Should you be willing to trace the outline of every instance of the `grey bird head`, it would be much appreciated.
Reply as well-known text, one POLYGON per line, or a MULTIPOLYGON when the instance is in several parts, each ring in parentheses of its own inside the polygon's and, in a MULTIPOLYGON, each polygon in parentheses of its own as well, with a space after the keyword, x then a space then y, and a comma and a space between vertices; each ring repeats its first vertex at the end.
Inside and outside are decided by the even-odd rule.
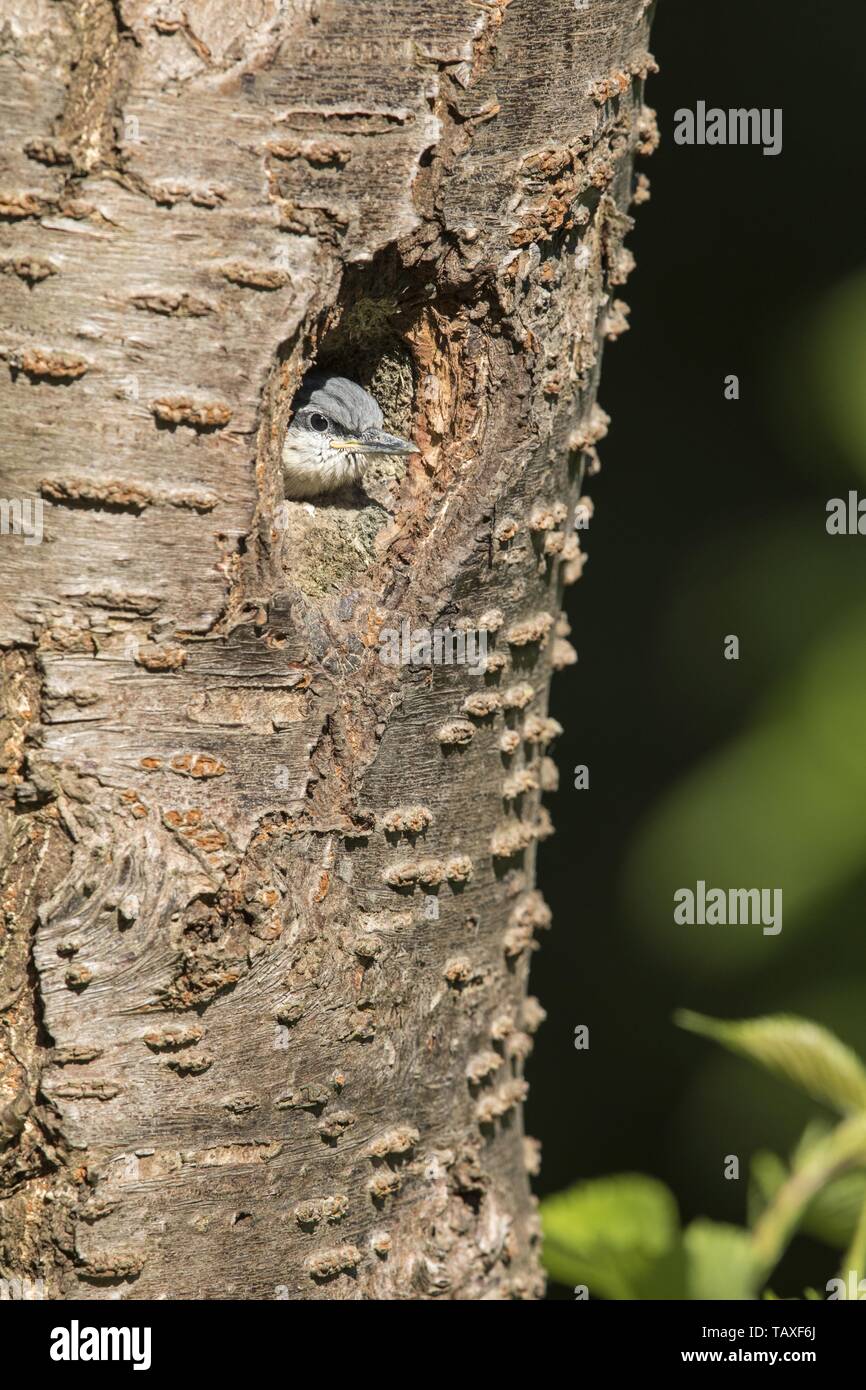
POLYGON ((356 383, 344 377, 316 370, 306 376, 295 399, 293 419, 286 434, 282 454, 285 489, 288 497, 313 497, 359 480, 365 456, 409 454, 419 451, 410 441, 383 431, 383 413, 373 397, 356 383))

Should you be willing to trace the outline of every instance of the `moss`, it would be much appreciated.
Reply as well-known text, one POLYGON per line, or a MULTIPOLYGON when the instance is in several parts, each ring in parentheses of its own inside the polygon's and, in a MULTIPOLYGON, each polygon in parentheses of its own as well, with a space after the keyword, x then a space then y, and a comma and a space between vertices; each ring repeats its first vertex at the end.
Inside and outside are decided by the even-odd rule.
POLYGON ((414 390, 414 375, 411 355, 398 330, 399 309, 396 298, 361 296, 346 308, 339 323, 325 338, 320 347, 317 364, 320 368, 338 372, 358 382, 376 398, 383 410, 386 428, 399 432, 407 430, 411 425, 414 390))
POLYGON ((392 297, 381 297, 361 296, 348 306, 332 336, 335 348, 342 342, 348 347, 362 347, 366 349, 377 340, 383 342, 397 336, 393 323, 399 312, 396 300, 392 297))

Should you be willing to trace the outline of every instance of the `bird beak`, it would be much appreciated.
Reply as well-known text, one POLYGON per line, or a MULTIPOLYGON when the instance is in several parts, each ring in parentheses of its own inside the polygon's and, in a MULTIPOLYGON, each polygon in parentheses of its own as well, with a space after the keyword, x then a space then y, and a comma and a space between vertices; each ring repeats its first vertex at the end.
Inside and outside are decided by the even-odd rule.
POLYGON ((336 439, 331 441, 331 448, 365 454, 403 455, 421 452, 414 444, 400 437, 375 429, 369 429, 362 436, 352 439, 336 439))

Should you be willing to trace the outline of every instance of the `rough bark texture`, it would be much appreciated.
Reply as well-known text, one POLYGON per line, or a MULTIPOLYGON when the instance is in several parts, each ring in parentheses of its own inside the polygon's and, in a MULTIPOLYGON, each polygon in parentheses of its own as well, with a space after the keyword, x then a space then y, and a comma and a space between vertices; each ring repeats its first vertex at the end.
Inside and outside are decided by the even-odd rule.
POLYGON ((655 142, 652 113, 642 105, 650 5, 639 0, 187 0, 8 0, 0 41, 5 156, 0 177, 4 497, 44 499, 44 543, 2 536, 5 790, 0 1010, 0 1269, 43 1278, 53 1298, 531 1298, 540 1292, 537 1223, 527 1174, 536 1152, 522 1132, 523 1065, 542 1009, 525 993, 533 937, 549 915, 533 884, 535 842, 550 829, 539 796, 555 777, 546 704, 551 671, 573 660, 560 615, 563 586, 581 572, 574 511, 606 420, 594 402, 602 339, 623 330, 629 202, 648 196, 631 164, 655 142), (295 387, 311 362, 337 367, 374 390, 392 427, 423 446, 404 472, 383 469, 362 498, 312 508, 283 500, 277 461, 295 387), (378 634, 408 618, 413 627, 467 623, 492 633, 489 671, 383 665, 378 634))

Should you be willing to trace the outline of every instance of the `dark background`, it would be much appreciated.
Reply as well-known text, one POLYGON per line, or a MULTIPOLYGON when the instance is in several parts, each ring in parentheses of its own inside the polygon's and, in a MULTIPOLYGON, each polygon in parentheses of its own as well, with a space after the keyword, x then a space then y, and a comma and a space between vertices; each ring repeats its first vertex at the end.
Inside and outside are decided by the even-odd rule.
MULTIPOLYGON (((683 1216, 744 1222, 748 1157, 760 1146, 787 1153, 816 1107, 753 1066, 673 1027, 671 1013, 679 1005, 727 1019, 788 1010, 818 1019, 866 1056, 863 910, 866 864, 866 679, 845 653, 866 651, 866 537, 827 537, 826 500, 866 484, 863 189, 866 10, 861 0, 835 3, 660 0, 651 43, 662 72, 647 83, 646 101, 658 111, 662 148, 638 165, 653 187, 627 243, 639 262, 623 293, 632 308, 631 331, 605 350, 600 402, 613 418, 598 477, 588 482, 597 512, 581 543, 591 559, 567 601, 580 663, 554 680, 552 712, 566 728, 555 750, 562 786, 550 804, 558 834, 542 848, 538 876, 555 918, 533 962, 531 987, 549 1011, 529 1067, 528 1130, 545 1144, 540 1195, 604 1173, 643 1172, 663 1178, 677 1196, 683 1216), (763 938, 759 927, 673 927, 673 891, 701 878, 722 887, 783 887, 786 913, 781 936, 763 938), (783 151, 766 158, 759 147, 680 147, 673 142, 674 110, 701 100, 722 107, 783 107, 783 151), (741 1181, 724 1181, 723 1160, 731 1152, 741 1158, 741 1181), (726 634, 740 637, 740 661, 722 659, 726 634), (590 790, 573 790, 573 767, 590 767, 590 790), (576 1025, 590 1026, 590 1051, 573 1049, 576 1025), (740 401, 724 400, 724 377, 739 375, 740 401)), ((799 1237, 773 1287, 790 1297, 833 1276, 838 1256, 799 1237)))

